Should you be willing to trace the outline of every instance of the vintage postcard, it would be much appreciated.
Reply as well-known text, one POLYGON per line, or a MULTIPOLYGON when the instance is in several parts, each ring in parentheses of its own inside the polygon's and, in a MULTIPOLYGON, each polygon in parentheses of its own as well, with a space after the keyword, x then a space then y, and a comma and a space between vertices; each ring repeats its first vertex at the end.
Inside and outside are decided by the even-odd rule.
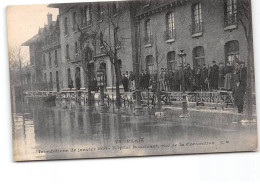
POLYGON ((75 3, 7 6, 7 19, 12 113, 13 157, 14 161, 118 157, 227 152, 257 151, 258 144, 253 46, 251 0, 138 0, 134 1, 121 1, 103 2, 87 1, 83 3, 75 3))

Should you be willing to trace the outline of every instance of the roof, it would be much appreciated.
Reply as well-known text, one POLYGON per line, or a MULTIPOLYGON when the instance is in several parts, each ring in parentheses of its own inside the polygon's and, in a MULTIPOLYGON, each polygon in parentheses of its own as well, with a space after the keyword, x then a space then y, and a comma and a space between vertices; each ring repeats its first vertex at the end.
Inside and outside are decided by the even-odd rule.
POLYGON ((42 36, 38 34, 34 36, 33 37, 22 44, 22 46, 29 46, 33 43, 38 42, 36 41, 40 41, 41 37, 42 36))

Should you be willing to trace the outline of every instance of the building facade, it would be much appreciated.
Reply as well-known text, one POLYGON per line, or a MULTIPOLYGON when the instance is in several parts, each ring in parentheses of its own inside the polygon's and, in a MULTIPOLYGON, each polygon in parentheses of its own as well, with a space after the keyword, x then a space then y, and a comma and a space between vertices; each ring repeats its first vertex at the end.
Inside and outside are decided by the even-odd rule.
POLYGON ((218 62, 216 64, 230 62, 233 64, 238 59, 246 61, 248 56, 247 46, 247 42, 244 29, 239 20, 238 0, 156 0, 158 1, 146 0, 148 1, 114 2, 99 2, 59 4, 50 4, 49 7, 59 9, 59 15, 57 21, 52 21, 52 16, 47 14, 48 24, 41 28, 36 36, 23 44, 30 47, 30 71, 25 78, 32 83, 42 83, 41 87, 45 90, 56 90, 72 88, 76 88, 76 84, 80 89, 86 89, 89 82, 93 81, 96 76, 96 72, 101 68, 105 71, 107 89, 115 85, 115 70, 110 58, 101 43, 102 39, 108 46, 117 50, 118 54, 117 56, 120 62, 121 74, 132 71, 137 75, 136 66, 138 64, 140 70, 147 70, 151 73, 162 68, 175 69, 181 65, 181 60, 178 54, 182 49, 186 55, 184 63, 189 64, 194 68, 205 64, 209 67, 212 66, 212 61, 218 62), (86 62, 90 71, 90 80, 88 80, 86 69, 86 62), (117 43, 115 43, 115 29, 118 32, 117 43))
POLYGON ((80 88, 86 89, 88 85, 87 74, 84 67, 84 63, 89 63, 91 70, 91 81, 95 78, 97 70, 101 67, 105 70, 106 76, 106 86, 109 87, 115 86, 115 73, 114 68, 109 57, 105 54, 104 49, 100 43, 101 38, 111 48, 115 47, 118 51, 118 56, 122 73, 129 71, 133 71, 133 58, 135 53, 133 51, 133 40, 134 28, 132 18, 131 7, 131 3, 127 2, 103 2, 101 3, 88 3, 66 4, 52 4, 48 7, 59 8, 60 30, 62 70, 63 87, 67 88, 76 86, 76 81, 80 81, 80 88), (113 32, 114 33, 115 28, 112 22, 118 23, 118 43, 115 45, 113 32))
MULTIPOLYGON (((52 14, 47 13, 48 24, 43 27, 44 28, 39 28, 38 34, 33 37, 23 44, 23 46, 29 46, 30 54, 30 64, 24 71, 25 79, 31 78, 33 82, 31 86, 28 90, 39 90, 54 91, 58 91, 62 89, 61 70, 61 61, 60 38, 60 34, 59 21, 52 21, 52 14)), ((28 82, 24 81, 24 84, 28 84, 28 82)))
POLYGON ((184 0, 180 1, 176 0, 170 1, 147 1, 141 6, 139 6, 137 17, 139 21, 141 44, 141 69, 147 69, 151 72, 156 69, 157 61, 159 64, 159 69, 162 68, 174 69, 181 65, 181 61, 177 54, 182 50, 187 54, 186 56, 185 63, 189 63, 194 68, 200 65, 206 64, 207 66, 211 66, 214 59, 219 65, 219 63, 234 62, 236 58, 246 61, 248 56, 247 49, 247 43, 244 32, 243 26, 239 23, 238 14, 237 0, 184 0), (158 57, 156 62, 156 56, 158 57))

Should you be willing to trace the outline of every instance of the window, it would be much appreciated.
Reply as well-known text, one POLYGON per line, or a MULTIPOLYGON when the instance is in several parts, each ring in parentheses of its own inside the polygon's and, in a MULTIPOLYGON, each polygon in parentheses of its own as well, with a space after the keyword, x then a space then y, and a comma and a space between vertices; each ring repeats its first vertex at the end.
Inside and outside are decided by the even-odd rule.
POLYGON ((112 5, 112 11, 113 15, 116 15, 118 13, 119 7, 119 3, 118 2, 114 2, 112 5))
POLYGON ((103 14, 103 11, 102 6, 99 2, 99 4, 97 4, 97 19, 98 21, 102 21, 103 17, 102 18, 103 14))
POLYGON ((45 52, 43 55, 43 68, 46 69, 46 63, 45 52))
POLYGON ((68 88, 72 88, 73 83, 72 85, 71 83, 72 79, 71 78, 71 72, 70 68, 67 69, 68 77, 68 88))
POLYGON ((58 65, 58 61, 57 50, 55 50, 55 62, 56 68, 58 65))
POLYGON ((68 35, 68 18, 66 16, 64 20, 64 25, 65 35, 68 35))
POLYGON ((66 48, 66 57, 68 61, 70 58, 69 49, 69 45, 67 43, 66 48))
POLYGON ((83 23, 85 26, 91 24, 92 18, 92 16, 91 5, 87 5, 84 7, 83 14, 83 23))
POLYGON ((84 23, 84 8, 81 8, 80 12, 81 16, 81 25, 85 24, 84 23))
POLYGON ((147 57, 146 55, 146 64, 148 71, 150 74, 154 73, 154 67, 153 56, 152 55, 148 55, 147 57))
POLYGON ((76 40, 75 45, 75 54, 78 54, 78 42, 76 40))
POLYGON ((224 15, 225 20, 224 20, 225 22, 225 26, 236 25, 237 23, 237 0, 224 0, 224 11, 225 11, 224 13, 225 17, 224 15))
POLYGON ((149 19, 145 21, 145 40, 144 38, 145 44, 151 44, 152 42, 152 37, 151 24, 151 20, 149 19))
POLYGON ((73 12, 73 18, 72 16, 73 26, 73 30, 75 30, 77 26, 76 16, 76 12, 73 12))
POLYGON ((175 31, 174 18, 174 14, 175 13, 171 12, 167 14, 166 17, 166 40, 174 39, 175 37, 175 31))
POLYGON ((91 49, 87 49, 85 52, 85 62, 86 64, 90 62, 92 59, 92 53, 91 49))
POLYGON ((52 72, 50 72, 50 81, 49 82, 50 88, 49 88, 51 92, 53 89, 53 83, 52 72))
POLYGON ((51 68, 52 67, 52 63, 51 52, 49 52, 49 67, 51 68))
POLYGON ((191 29, 192 35, 199 33, 202 33, 203 31, 203 25, 202 14, 201 3, 198 3, 192 6, 192 27, 191 29))
POLYGON ((167 68, 171 70, 172 70, 176 69, 177 65, 177 63, 175 59, 175 51, 171 51, 167 53, 167 68))
POLYGON ((194 48, 193 51, 193 66, 195 69, 198 65, 203 66, 201 65, 205 64, 205 55, 204 48, 201 46, 194 48))
POLYGON ((230 62, 232 66, 233 65, 234 65, 236 60, 238 59, 238 60, 240 59, 239 48, 239 42, 236 40, 232 40, 234 41, 230 41, 225 44, 225 48, 226 62, 230 62))

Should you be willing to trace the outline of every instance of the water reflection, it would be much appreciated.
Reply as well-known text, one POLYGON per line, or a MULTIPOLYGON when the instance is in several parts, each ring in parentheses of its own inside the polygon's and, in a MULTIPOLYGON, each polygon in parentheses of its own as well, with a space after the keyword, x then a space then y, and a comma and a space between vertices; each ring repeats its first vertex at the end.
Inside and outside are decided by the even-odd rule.
POLYGON ((166 119, 158 119, 152 116, 141 116, 137 117, 132 115, 129 109, 122 113, 100 113, 97 109, 88 110, 84 108, 79 108, 63 109, 59 107, 53 107, 42 105, 33 105, 29 106, 24 106, 24 112, 17 111, 14 115, 14 127, 13 131, 14 141, 14 160, 33 160, 79 158, 104 157, 117 156, 127 156, 167 154, 187 153, 209 151, 237 151, 249 149, 252 145, 247 142, 256 139, 256 126, 245 127, 240 124, 231 123, 243 117, 239 117, 230 114, 214 117, 217 115, 210 113, 192 113, 190 119, 178 119, 179 112, 175 111, 167 112, 166 119), (220 140, 227 140, 232 143, 221 147, 215 145, 204 147, 180 147, 161 149, 149 149, 113 150, 111 146, 132 146, 134 143, 126 143, 127 140, 137 139, 138 138, 143 138, 145 142, 134 144, 138 146, 148 145, 175 144, 190 142, 197 142, 214 141, 219 143, 220 140), (47 150, 79 148, 96 148, 102 146, 110 150, 61 153, 49 153, 43 152, 47 150), (123 141, 121 143, 115 142, 119 140, 123 141))

